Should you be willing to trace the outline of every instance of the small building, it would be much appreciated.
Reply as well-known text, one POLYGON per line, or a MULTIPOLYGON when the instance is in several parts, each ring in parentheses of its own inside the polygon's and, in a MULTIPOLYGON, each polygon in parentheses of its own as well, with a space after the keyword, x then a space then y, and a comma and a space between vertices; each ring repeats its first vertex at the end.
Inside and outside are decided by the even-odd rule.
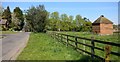
POLYGON ((112 22, 106 18, 105 18, 102 14, 99 18, 92 23, 92 29, 93 33, 95 33, 103 35, 108 35, 113 34, 113 22, 112 22))
POLYGON ((2 29, 3 31, 6 27, 6 25, 5 27, 7 19, 0 19, 0 26, 2 29))

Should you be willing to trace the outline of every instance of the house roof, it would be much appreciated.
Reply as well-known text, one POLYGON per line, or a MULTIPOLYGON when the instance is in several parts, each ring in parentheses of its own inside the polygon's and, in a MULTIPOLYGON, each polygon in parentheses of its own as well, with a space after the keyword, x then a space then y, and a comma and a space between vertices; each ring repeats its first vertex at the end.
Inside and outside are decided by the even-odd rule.
POLYGON ((1 19, 0 22, 0 24, 6 24, 7 19, 6 21, 6 19, 1 19))
POLYGON ((105 23, 112 24, 114 23, 109 20, 110 19, 105 18, 102 14, 98 19, 93 22, 93 24, 98 23, 105 23))

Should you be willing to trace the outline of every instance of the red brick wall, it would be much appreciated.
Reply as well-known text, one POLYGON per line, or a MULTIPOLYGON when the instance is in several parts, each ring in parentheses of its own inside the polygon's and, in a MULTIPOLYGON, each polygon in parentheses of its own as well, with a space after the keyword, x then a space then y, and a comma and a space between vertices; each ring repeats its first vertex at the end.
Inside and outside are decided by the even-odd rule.
POLYGON ((100 24, 100 34, 113 34, 113 25, 111 24, 100 24))
POLYGON ((93 25, 92 28, 93 33, 100 33, 100 25, 99 24, 97 25, 93 25))

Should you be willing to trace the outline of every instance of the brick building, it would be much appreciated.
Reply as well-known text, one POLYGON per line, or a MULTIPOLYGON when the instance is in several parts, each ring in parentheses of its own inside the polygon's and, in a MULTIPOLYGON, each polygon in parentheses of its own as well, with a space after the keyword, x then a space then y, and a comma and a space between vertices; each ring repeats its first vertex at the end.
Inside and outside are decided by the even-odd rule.
POLYGON ((92 29, 93 33, 102 34, 104 35, 109 34, 113 34, 113 22, 112 22, 106 18, 105 18, 102 14, 99 18, 92 23, 92 29))

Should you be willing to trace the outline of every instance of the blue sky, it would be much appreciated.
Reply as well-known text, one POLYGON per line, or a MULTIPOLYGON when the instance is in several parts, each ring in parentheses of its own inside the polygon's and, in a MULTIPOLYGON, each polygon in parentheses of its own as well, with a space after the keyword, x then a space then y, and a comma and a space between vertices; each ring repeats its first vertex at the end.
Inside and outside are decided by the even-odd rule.
POLYGON ((118 24, 118 3, 116 2, 3 2, 2 5, 5 9, 8 5, 10 7, 11 11, 12 12, 15 7, 19 6, 22 10, 26 10, 30 8, 28 7, 34 6, 38 6, 39 4, 43 4, 45 7, 47 11, 52 12, 57 11, 61 14, 65 13, 65 14, 69 15, 73 15, 75 18, 75 15, 79 14, 83 17, 85 17, 89 18, 92 22, 96 20, 100 15, 103 15, 107 18, 113 22, 115 23, 113 24, 118 24))

